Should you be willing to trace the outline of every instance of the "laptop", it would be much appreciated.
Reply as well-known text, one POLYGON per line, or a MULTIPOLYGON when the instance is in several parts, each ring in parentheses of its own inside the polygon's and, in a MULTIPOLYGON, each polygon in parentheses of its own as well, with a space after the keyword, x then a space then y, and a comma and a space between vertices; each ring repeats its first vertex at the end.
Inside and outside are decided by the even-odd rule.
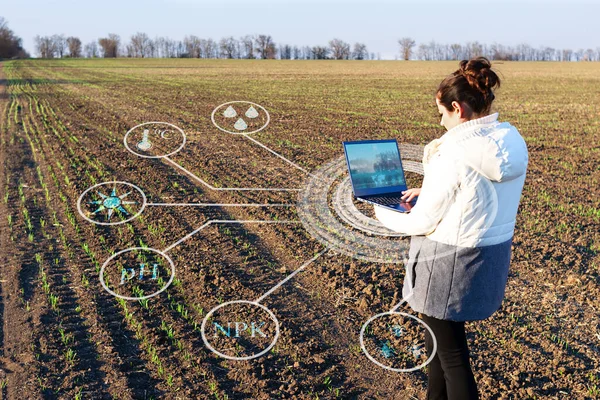
POLYGON ((387 140, 368 140, 343 142, 347 165, 355 198, 361 201, 382 206, 396 211, 408 213, 416 205, 417 198, 413 198, 409 203, 401 199, 402 194, 407 188, 398 145, 395 139, 387 140))

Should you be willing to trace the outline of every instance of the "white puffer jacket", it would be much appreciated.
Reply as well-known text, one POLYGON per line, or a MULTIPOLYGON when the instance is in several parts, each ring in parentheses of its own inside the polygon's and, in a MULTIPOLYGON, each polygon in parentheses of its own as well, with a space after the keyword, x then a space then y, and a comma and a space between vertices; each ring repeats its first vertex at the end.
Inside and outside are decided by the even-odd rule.
POLYGON ((409 235, 426 235, 430 240, 462 247, 481 247, 505 242, 513 237, 517 212, 525 179, 528 161, 528 152, 525 142, 515 127, 506 122, 498 122, 498 112, 484 117, 465 122, 446 132, 442 137, 431 142, 425 147, 423 160, 424 178, 419 198, 410 213, 405 214, 375 206, 375 213, 380 222, 391 230, 409 235))

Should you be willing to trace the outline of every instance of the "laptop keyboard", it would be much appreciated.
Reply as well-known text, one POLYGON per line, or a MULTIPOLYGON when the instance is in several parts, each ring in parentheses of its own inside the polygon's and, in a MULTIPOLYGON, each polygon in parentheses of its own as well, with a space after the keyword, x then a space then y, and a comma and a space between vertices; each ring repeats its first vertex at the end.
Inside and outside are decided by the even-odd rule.
POLYGON ((402 196, 374 196, 366 198, 370 201, 385 205, 401 203, 407 202, 400 197, 402 196))

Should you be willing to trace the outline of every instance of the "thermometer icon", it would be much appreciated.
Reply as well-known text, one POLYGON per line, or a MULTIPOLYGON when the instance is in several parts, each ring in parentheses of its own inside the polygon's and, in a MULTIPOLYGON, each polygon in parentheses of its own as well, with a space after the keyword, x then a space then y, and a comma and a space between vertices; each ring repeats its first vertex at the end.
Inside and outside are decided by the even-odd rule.
POLYGON ((149 134, 149 130, 144 128, 142 141, 138 142, 137 144, 137 148, 142 151, 146 151, 150 149, 152 147, 152 143, 148 140, 149 134))

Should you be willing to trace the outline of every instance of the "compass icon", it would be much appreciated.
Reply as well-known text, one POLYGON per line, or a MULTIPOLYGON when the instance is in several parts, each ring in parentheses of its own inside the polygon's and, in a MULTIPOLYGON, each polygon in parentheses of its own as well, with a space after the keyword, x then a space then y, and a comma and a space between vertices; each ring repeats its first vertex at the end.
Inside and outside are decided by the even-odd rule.
POLYGON ((130 191, 118 196, 116 186, 115 184, 112 189, 111 194, 107 196, 98 190, 96 193, 102 199, 98 200, 90 201, 88 204, 98 205, 99 206, 96 210, 91 213, 94 215, 106 210, 107 210, 107 219, 109 222, 111 218, 115 211, 115 210, 124 215, 128 217, 129 213, 122 205, 137 204, 137 201, 129 201, 123 200, 132 192, 130 191))
POLYGON ((97 184, 84 191, 77 201, 77 207, 78 211, 83 218, 95 224, 104 225, 116 225, 125 223, 139 216, 146 206, 146 196, 140 188, 130 183, 122 181, 110 181, 97 184))

